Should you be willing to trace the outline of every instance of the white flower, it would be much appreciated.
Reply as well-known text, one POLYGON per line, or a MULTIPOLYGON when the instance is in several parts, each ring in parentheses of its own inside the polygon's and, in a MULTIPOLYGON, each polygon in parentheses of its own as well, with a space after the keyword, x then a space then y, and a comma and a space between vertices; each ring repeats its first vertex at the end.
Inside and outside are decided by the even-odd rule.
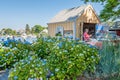
POLYGON ((54 76, 53 72, 51 75, 52 76, 54 76))
POLYGON ((71 63, 71 61, 68 61, 68 63, 71 63))
POLYGON ((15 48, 14 46, 13 50, 17 50, 16 46, 15 48))
POLYGON ((31 66, 34 67, 34 65, 31 66))
POLYGON ((64 50, 64 52, 69 52, 66 50, 64 50))
POLYGON ((12 70, 15 72, 16 72, 16 69, 12 70))
POLYGON ((2 44, 0 42, 0 47, 2 47, 2 44))
POLYGON ((73 48, 70 49, 73 50, 73 48))
POLYGON ((91 58, 94 58, 94 56, 91 56, 91 58))
POLYGON ((85 54, 79 54, 79 56, 83 56, 85 54))
POLYGON ((61 50, 59 53, 62 54, 61 50))
POLYGON ((78 47, 79 47, 79 45, 75 46, 78 47))
POLYGON ((58 72, 59 70, 60 69, 56 68, 55 71, 58 72))
POLYGON ((38 67, 40 67, 40 64, 37 64, 38 67))
POLYGON ((83 53, 86 53, 86 51, 83 51, 83 53))
POLYGON ((41 70, 39 73, 42 74, 41 70))

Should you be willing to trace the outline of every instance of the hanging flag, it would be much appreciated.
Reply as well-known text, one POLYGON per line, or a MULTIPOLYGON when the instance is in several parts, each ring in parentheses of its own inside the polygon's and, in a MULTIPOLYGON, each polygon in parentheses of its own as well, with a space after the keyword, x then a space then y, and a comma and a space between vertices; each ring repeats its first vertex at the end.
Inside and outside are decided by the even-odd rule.
POLYGON ((96 27, 96 37, 97 39, 102 37, 102 32, 103 34, 104 29, 103 25, 99 24, 97 24, 96 27))

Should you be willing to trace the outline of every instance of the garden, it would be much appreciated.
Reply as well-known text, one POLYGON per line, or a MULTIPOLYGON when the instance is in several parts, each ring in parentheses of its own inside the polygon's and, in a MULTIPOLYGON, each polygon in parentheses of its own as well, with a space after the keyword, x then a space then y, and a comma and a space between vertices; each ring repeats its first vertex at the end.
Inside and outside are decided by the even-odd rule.
POLYGON ((120 78, 120 43, 118 42, 111 42, 110 40, 106 41, 103 41, 102 49, 98 49, 97 47, 89 45, 84 42, 65 39, 49 38, 50 37, 46 38, 41 38, 37 39, 37 41, 31 44, 24 44, 20 42, 13 42, 9 43, 7 47, 6 47, 3 45, 0 46, 0 71, 6 70, 10 71, 9 72, 8 80, 47 80, 45 79, 54 80, 80 80, 84 79, 88 80, 90 79, 96 80, 94 79, 103 80, 119 80, 120 78))

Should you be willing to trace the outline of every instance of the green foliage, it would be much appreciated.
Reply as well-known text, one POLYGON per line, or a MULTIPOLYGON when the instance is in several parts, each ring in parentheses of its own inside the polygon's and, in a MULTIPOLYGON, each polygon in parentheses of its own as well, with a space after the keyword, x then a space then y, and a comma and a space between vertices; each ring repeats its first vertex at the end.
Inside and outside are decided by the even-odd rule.
POLYGON ((14 65, 14 68, 12 68, 9 76, 9 80, 14 80, 12 79, 17 80, 27 80, 31 78, 31 79, 34 78, 32 79, 36 78, 40 78, 42 74, 43 70, 41 64, 42 66, 42 61, 41 63, 39 56, 38 58, 37 54, 30 52, 28 57, 26 57, 23 59, 19 61, 19 62, 14 65))
POLYGON ((0 57, 1 57, 0 61, 0 65, 2 69, 9 68, 11 67, 9 66, 12 66, 14 62, 14 54, 10 51, 12 50, 8 48, 6 49, 2 49, 2 48, 0 49, 4 51, 0 52, 0 57))
POLYGON ((31 31, 34 35, 34 33, 37 34, 38 34, 45 28, 40 25, 34 25, 36 26, 32 27, 32 31, 31 31))
POLYGON ((111 20, 109 19, 114 20, 119 19, 120 15, 120 9, 118 8, 120 8, 119 4, 120 6, 120 1, 116 0, 109 0, 105 3, 107 4, 105 5, 103 10, 101 11, 100 18, 104 20, 104 21, 111 20))
POLYGON ((104 8, 101 12, 100 17, 102 20, 102 21, 113 20, 119 19, 120 15, 120 1, 118 0, 83 0, 86 2, 102 2, 104 4, 104 8))
POLYGON ((7 29, 3 28, 0 32, 2 35, 16 35, 16 31, 9 28, 5 28, 7 29))
POLYGON ((44 41, 45 40, 41 38, 31 47, 33 47, 33 51, 37 54, 39 54, 37 55, 43 59, 47 58, 47 57, 50 53, 51 52, 50 49, 53 45, 53 43, 52 42, 48 42, 44 41))
POLYGON ((77 76, 82 75, 84 71, 88 70, 92 72, 94 72, 95 68, 95 64, 97 64, 99 59, 98 53, 97 49, 93 48, 90 48, 88 45, 84 44, 74 41, 69 41, 65 39, 58 40, 54 38, 53 39, 40 38, 37 42, 31 45, 26 45, 22 44, 14 45, 16 47, 13 47, 8 51, 1 54, 0 55, 1 56, 5 58, 1 59, 8 60, 3 63, 6 63, 5 67, 8 68, 7 65, 11 65, 10 66, 9 68, 13 68, 10 71, 9 80, 21 80, 21 79, 25 80, 30 78, 35 79, 33 78, 38 78, 38 80, 41 76, 44 79, 46 79, 46 74, 47 76, 49 72, 50 79, 54 80, 59 79, 57 80, 70 79, 76 79, 77 76), (3 55, 4 53, 4 56, 3 55))
POLYGON ((100 52, 100 54, 99 54, 101 58, 98 66, 98 70, 97 74, 96 72, 97 76, 105 78, 110 78, 108 79, 110 80, 110 79, 116 77, 114 78, 120 77, 119 73, 120 75, 120 45, 119 41, 116 43, 109 41, 104 41, 103 44, 103 48, 100 52))
MULTIPOLYGON (((27 23, 25 27, 25 32, 27 35, 32 34, 38 34, 44 29, 48 27, 44 27, 40 25, 36 25, 31 28, 30 27, 27 23)), ((22 32, 17 32, 17 31, 10 28, 4 28, 0 31, 0 35, 21 35, 24 31, 21 33, 22 32)))
POLYGON ((65 80, 63 79, 71 80, 69 79, 74 80, 74 79, 76 80, 77 76, 79 76, 83 74, 83 71, 87 70, 87 69, 92 72, 95 70, 95 65, 98 61, 99 59, 98 55, 98 51, 94 48, 90 48, 88 45, 84 45, 80 43, 78 44, 75 43, 77 42, 64 40, 61 43, 61 40, 59 43, 59 41, 54 44, 55 46, 53 47, 51 51, 52 51, 50 55, 48 57, 47 62, 47 66, 54 75, 54 76, 51 77, 52 80, 57 80, 55 79, 61 80, 65 80), (57 46, 56 45, 56 44, 60 44, 62 43, 62 47, 61 45, 57 46))
POLYGON ((13 44, 13 43, 9 44, 13 46, 10 48, 2 48, 1 46, 0 51, 1 49, 0 55, 1 59, 0 60, 0 65, 2 69, 3 69, 10 68, 8 69, 12 68, 15 63, 20 61, 22 59, 26 57, 27 56, 29 55, 27 54, 31 49, 30 45, 23 44, 19 43, 16 45, 13 44))
POLYGON ((57 32, 55 36, 62 36, 62 34, 58 32, 58 34, 57 32))

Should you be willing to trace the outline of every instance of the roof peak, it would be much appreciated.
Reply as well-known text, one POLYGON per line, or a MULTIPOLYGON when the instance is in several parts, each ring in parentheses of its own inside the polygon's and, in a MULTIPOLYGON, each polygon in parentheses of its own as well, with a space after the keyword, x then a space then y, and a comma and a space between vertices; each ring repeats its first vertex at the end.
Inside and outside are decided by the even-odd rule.
POLYGON ((71 10, 77 8, 75 9, 85 6, 87 7, 88 6, 92 6, 90 3, 88 4, 84 4, 79 6, 66 9, 64 10, 71 10))
POLYGON ((84 5, 80 5, 80 6, 67 9, 65 9, 60 12, 52 19, 51 20, 49 23, 53 23, 60 22, 70 21, 74 20, 82 14, 87 7, 91 6, 92 7, 90 4, 82 4, 84 5))

